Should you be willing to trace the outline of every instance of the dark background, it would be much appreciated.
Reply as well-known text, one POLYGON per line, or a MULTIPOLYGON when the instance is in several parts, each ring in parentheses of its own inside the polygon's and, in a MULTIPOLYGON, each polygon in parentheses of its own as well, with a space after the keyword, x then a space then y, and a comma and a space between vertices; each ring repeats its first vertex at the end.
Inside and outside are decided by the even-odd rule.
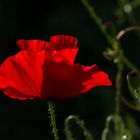
MULTIPOLYGON (((84 65, 91 65, 95 63, 103 70, 109 74, 113 83, 113 87, 98 87, 94 89, 87 94, 76 98, 60 101, 55 101, 57 123, 62 140, 65 140, 64 133, 64 120, 67 116, 72 114, 80 116, 80 118, 84 120, 88 129, 92 132, 96 140, 99 140, 105 123, 105 118, 110 114, 114 113, 115 101, 115 87, 114 85, 115 75, 117 71, 116 65, 112 62, 105 59, 102 54, 105 49, 110 46, 109 44, 93 20, 89 16, 85 8, 79 0, 53 0, 47 1, 41 0, 37 1, 29 0, 0 0, 0 60, 1 64, 9 55, 15 54, 18 50, 15 42, 19 39, 40 39, 48 41, 50 36, 58 34, 64 34, 73 35, 77 37, 79 41, 79 52, 76 61, 84 65)), ((47 107, 47 102, 31 101, 19 101, 10 99, 1 93, 0 96, 0 140, 7 140, 11 139, 18 140, 53 140, 50 124, 49 123, 47 107)), ((116 1, 110 0, 102 1, 104 0, 90 0, 91 5, 93 5, 97 13, 101 18, 103 23, 108 26, 113 23, 117 32, 131 25, 139 25, 140 21, 140 4, 139 0, 133 0, 129 1, 125 0, 120 0, 116 1), (134 1, 138 3, 131 13, 125 13, 122 8, 123 4, 127 4, 134 1), (120 6, 119 1, 122 2, 120 6)), ((125 53, 135 65, 140 66, 139 58, 140 46, 139 37, 134 33, 128 33, 121 41, 125 53)), ((123 105, 123 114, 128 113, 133 114, 136 123, 138 123, 139 113, 130 109, 123 105)), ((76 140, 84 140, 82 137, 78 136, 76 140)), ((126 73, 131 70, 127 69, 126 70, 123 77, 125 78, 126 73)), ((76 135, 79 135, 78 130, 76 135)))

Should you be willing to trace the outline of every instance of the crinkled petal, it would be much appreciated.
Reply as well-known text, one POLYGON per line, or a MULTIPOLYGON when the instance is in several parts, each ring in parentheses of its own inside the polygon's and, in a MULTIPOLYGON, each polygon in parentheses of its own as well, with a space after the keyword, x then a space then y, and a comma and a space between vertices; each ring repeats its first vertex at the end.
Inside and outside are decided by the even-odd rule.
POLYGON ((38 51, 45 49, 47 45, 47 42, 40 40, 26 40, 22 39, 20 40, 19 40, 16 42, 20 49, 23 50, 38 51))
POLYGON ((56 50, 61 50, 67 48, 73 48, 77 47, 78 40, 76 40, 78 39, 73 36, 65 35, 57 35, 55 36, 50 37, 50 43, 51 43, 53 48, 56 50))
POLYGON ((57 36, 52 36, 50 39, 50 49, 51 47, 54 51, 53 54, 52 58, 53 56, 53 60, 57 60, 58 58, 60 59, 61 57, 61 60, 65 61, 70 64, 73 64, 75 60, 76 54, 77 56, 78 49, 77 44, 78 40, 75 37, 66 35, 55 35, 57 36))

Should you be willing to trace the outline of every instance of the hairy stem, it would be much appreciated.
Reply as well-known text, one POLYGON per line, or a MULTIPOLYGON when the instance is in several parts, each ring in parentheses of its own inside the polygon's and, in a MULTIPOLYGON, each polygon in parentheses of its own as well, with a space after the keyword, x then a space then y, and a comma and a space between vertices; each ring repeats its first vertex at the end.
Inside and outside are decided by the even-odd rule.
POLYGON ((58 135, 58 131, 56 127, 55 113, 53 102, 54 101, 50 100, 48 102, 48 111, 50 115, 50 124, 52 127, 52 131, 54 135, 54 140, 58 140, 59 139, 58 135))

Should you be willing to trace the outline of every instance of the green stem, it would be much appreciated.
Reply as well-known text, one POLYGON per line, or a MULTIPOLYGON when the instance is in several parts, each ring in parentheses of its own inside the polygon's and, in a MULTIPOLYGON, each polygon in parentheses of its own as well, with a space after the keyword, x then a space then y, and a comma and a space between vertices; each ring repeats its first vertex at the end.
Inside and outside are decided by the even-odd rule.
POLYGON ((52 127, 52 131, 54 135, 54 140, 58 140, 59 139, 58 135, 58 131, 56 127, 55 113, 53 102, 54 101, 50 100, 48 102, 48 111, 50 115, 50 123, 52 127))
POLYGON ((120 57, 121 61, 128 67, 132 70, 136 72, 140 73, 140 71, 134 64, 133 65, 123 53, 120 57))
POLYGON ((125 105, 134 110, 140 112, 140 108, 138 107, 135 106, 137 105, 134 105, 125 99, 125 97, 121 96, 121 99, 125 105))
MULTIPOLYGON (((118 57, 119 57, 118 67, 118 71, 116 77, 116 114, 119 114, 120 112, 120 104, 121 88, 122 76, 123 68, 123 64, 124 64, 132 70, 136 71, 136 72, 140 73, 140 70, 135 67, 135 65, 130 62, 125 56, 121 50, 121 49, 119 45, 119 40, 116 42, 118 42, 116 45, 115 40, 114 38, 114 41, 108 33, 107 33, 103 24, 100 19, 95 12, 94 8, 91 6, 87 0, 81 0, 81 1, 85 7, 89 15, 95 22, 99 28, 100 30, 103 34, 111 46, 115 51, 119 51, 118 57)), ((121 6, 122 4, 122 0, 120 0, 121 6)))
POLYGON ((97 15, 94 9, 89 3, 87 0, 81 0, 81 1, 85 7, 87 11, 90 16, 95 22, 103 34, 106 38, 108 42, 112 47, 113 45, 113 41, 109 34, 107 33, 103 24, 101 20, 97 15))
POLYGON ((119 115, 120 113, 120 103, 121 91, 122 79, 123 65, 121 61, 122 60, 119 60, 118 65, 118 71, 116 75, 116 106, 115 111, 116 115, 119 115))
MULTIPOLYGON (((106 38, 109 43, 112 47, 113 48, 115 48, 114 43, 114 41, 106 31, 102 22, 101 21, 101 20, 95 12, 94 8, 91 6, 87 0, 81 0, 81 1, 85 7, 87 11, 89 14, 89 15, 95 22, 99 28, 100 30, 106 38)), ((121 57, 120 58, 123 63, 131 69, 137 72, 140 72, 128 59, 123 55, 125 54, 121 54, 121 57)))
POLYGON ((118 71, 116 75, 116 112, 115 110, 116 115, 119 115, 120 113, 120 107, 121 95, 121 91, 122 79, 123 65, 124 64, 128 66, 128 67, 136 72, 140 73, 139 69, 136 69, 138 68, 134 66, 125 56, 122 51, 119 51, 119 57, 120 59, 117 65, 118 67, 118 71))
MULTIPOLYGON (((131 25, 139 25, 139 24, 134 15, 135 15, 134 12, 134 8, 138 6, 139 6, 140 2, 139 0, 132 1, 132 2, 129 0, 124 0, 126 1, 122 0, 118 0, 119 6, 120 6, 120 10, 123 10, 125 13, 127 17, 129 22, 130 22, 131 25), (125 11, 124 8, 125 6, 129 6, 130 7, 130 11, 125 11)), ((140 33, 136 33, 136 34, 139 38, 140 40, 140 33)))

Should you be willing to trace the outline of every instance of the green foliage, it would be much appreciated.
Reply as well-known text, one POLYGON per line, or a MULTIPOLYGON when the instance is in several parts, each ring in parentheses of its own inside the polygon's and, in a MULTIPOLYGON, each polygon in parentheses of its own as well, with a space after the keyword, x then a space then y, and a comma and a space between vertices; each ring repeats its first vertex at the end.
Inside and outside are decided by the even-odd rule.
POLYGON ((132 72, 128 74, 127 77, 128 88, 131 94, 137 102, 140 102, 140 74, 135 72, 132 72))
MULTIPOLYGON (((129 27, 121 31, 117 34, 116 28, 114 24, 109 24, 105 26, 102 21, 97 15, 94 9, 89 3, 87 0, 81 0, 91 18, 92 18, 104 36, 107 40, 111 47, 112 48, 107 48, 105 52, 103 53, 105 57, 109 60, 111 60, 117 65, 118 71, 117 71, 115 84, 116 88, 116 101, 115 112, 116 114, 108 116, 106 120, 106 124, 102 134, 101 140, 133 140, 133 135, 135 134, 130 132, 130 131, 125 125, 124 121, 122 120, 121 113, 121 108, 120 103, 122 91, 122 84, 123 76, 122 74, 124 70, 124 66, 126 66, 132 70, 136 71, 138 73, 132 73, 127 75, 127 77, 128 87, 133 97, 139 102, 140 100, 140 78, 139 69, 131 62, 129 60, 124 54, 121 48, 120 38, 125 34, 132 31, 136 31, 139 30, 139 27, 129 27)), ((121 24, 125 24, 124 23, 127 17, 129 19, 130 23, 137 23, 134 17, 132 16, 133 12, 134 4, 139 5, 138 1, 135 0, 135 3, 134 1, 130 3, 129 0, 118 0, 118 3, 119 7, 116 11, 116 15, 119 19, 120 17, 121 24)), ((84 122, 79 120, 78 117, 73 116, 65 120, 65 132, 68 140, 74 140, 68 124, 71 119, 75 119, 76 123, 82 128, 84 134, 88 134, 89 134, 87 130, 84 126, 84 122)), ((85 135, 85 138, 87 138, 87 140, 91 140, 92 140, 91 134, 89 138, 85 135)), ((131 118, 127 119, 128 120, 126 121, 131 120, 132 124, 130 125, 132 126, 133 122, 131 118)), ((132 106, 131 105, 130 106, 128 102, 128 107, 132 106)), ((138 36, 139 38, 139 34, 137 34, 138 36)), ((135 107, 130 107, 133 108, 135 107)))
POLYGON ((85 124, 83 120, 79 119, 79 117, 74 115, 72 115, 68 116, 65 120, 65 132, 67 139, 68 140, 74 140, 74 135, 73 137, 72 131, 70 127, 71 123, 71 121, 73 121, 79 126, 82 131, 85 138, 85 140, 94 140, 92 135, 89 131, 85 126, 85 124))
POLYGON ((111 115, 107 117, 106 121, 105 130, 104 128, 101 140, 133 140, 133 138, 131 132, 125 128, 124 123, 120 116, 116 115, 111 115))

